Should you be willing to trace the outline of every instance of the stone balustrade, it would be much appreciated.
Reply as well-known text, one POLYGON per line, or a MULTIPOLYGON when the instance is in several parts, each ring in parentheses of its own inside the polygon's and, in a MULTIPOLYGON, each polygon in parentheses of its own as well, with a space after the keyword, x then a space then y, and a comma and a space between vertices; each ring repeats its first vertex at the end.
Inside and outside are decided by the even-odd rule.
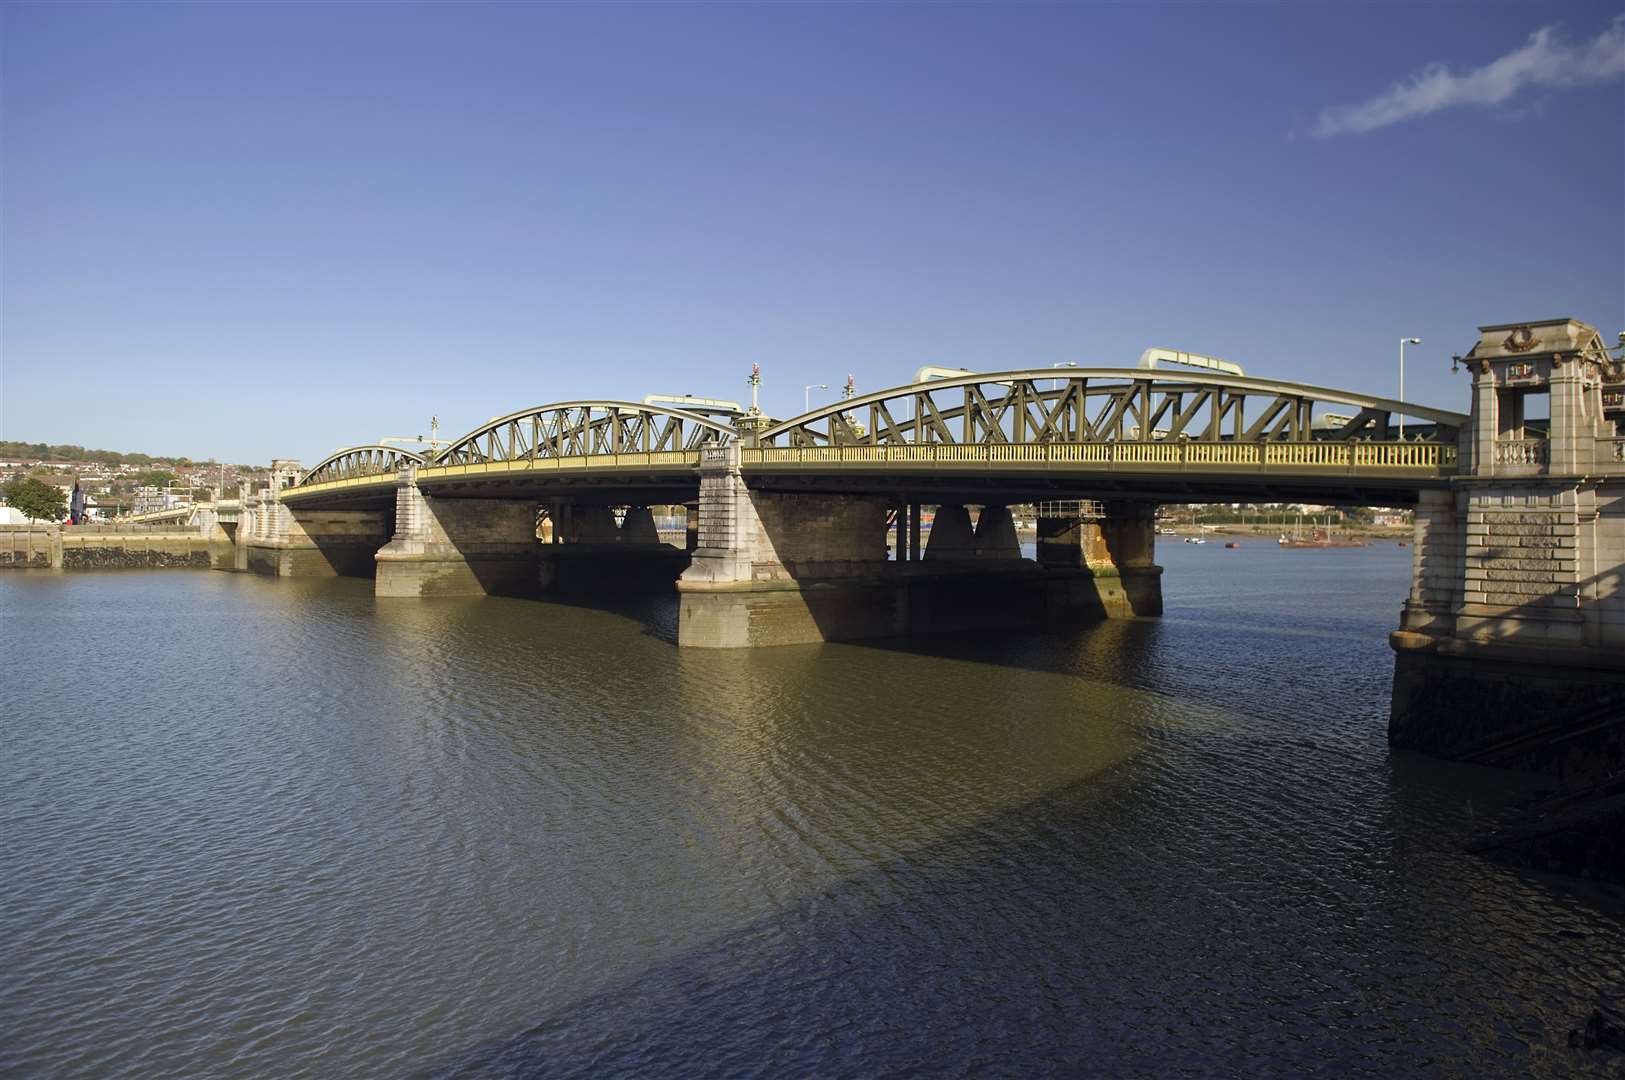
POLYGON ((1494 463, 1498 465, 1513 466, 1540 466, 1546 464, 1548 459, 1548 440, 1537 438, 1501 439, 1496 442, 1494 463))

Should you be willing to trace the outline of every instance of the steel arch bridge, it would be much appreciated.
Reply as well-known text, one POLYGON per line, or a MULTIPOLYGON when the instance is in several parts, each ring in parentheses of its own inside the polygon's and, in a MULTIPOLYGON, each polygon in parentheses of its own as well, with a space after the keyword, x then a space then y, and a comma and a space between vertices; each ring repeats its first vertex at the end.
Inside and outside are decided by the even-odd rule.
POLYGON ((318 484, 326 484, 356 479, 363 479, 385 474, 393 474, 405 463, 423 464, 425 460, 422 455, 396 447, 377 445, 367 445, 340 449, 306 472, 297 482, 295 488, 318 484))
POLYGON ((1430 440, 1454 443, 1466 415, 1313 386, 1238 376, 1153 374, 1144 369, 1043 369, 968 374, 884 390, 816 410, 769 427, 758 440, 765 446, 1086 444, 1183 439, 1212 443, 1254 441, 1303 442, 1383 437, 1394 417, 1407 416, 1427 421, 1430 440), (1353 409, 1350 415, 1330 409, 1353 409), (1324 422, 1335 414, 1335 425, 1324 422))
POLYGON ((436 455, 433 465, 441 466, 523 461, 529 459, 696 451, 701 446, 727 440, 736 434, 734 427, 694 412, 622 401, 574 401, 534 407, 494 419, 457 440, 436 455))
POLYGON ((335 453, 282 493, 284 501, 331 504, 338 496, 386 491, 402 463, 416 464, 418 483, 427 489, 522 488, 533 492, 555 484, 692 484, 703 453, 737 444, 743 471, 770 477, 817 476, 829 481, 890 476, 911 480, 968 475, 1076 478, 1137 475, 1175 475, 1207 479, 1281 477, 1303 482, 1358 480, 1396 491, 1439 485, 1453 475, 1463 414, 1328 388, 1241 376, 1119 368, 1073 369, 1034 368, 978 373, 893 387, 778 421, 750 416, 722 419, 648 403, 582 400, 543 405, 496 417, 427 458, 384 446, 359 447, 335 453), (1400 418, 1410 420, 1403 442, 1393 436, 1400 418))

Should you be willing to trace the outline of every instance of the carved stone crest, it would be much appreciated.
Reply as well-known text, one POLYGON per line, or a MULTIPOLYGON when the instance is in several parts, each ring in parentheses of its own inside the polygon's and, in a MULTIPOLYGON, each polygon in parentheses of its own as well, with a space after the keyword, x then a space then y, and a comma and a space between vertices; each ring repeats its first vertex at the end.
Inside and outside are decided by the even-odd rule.
POLYGON ((1520 326, 1511 332, 1502 344, 1505 350, 1512 353, 1523 353, 1529 351, 1535 347, 1537 340, 1533 330, 1527 326, 1520 326))

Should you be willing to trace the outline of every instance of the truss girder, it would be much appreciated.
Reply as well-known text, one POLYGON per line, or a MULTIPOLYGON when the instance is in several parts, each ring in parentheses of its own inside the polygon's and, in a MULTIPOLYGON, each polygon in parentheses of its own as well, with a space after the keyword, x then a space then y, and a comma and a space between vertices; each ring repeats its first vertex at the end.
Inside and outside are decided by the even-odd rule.
POLYGON ((1401 413, 1422 422, 1415 429, 1430 441, 1454 443, 1466 418, 1459 414, 1329 389, 1243 377, 1151 374, 1135 369, 1035 370, 977 374, 881 391, 784 421, 763 432, 759 444, 801 447, 861 445, 976 445, 1181 440, 1201 442, 1304 442, 1381 437, 1390 418, 1401 413), (1353 406, 1354 416, 1345 423, 1315 425, 1317 416, 1347 416, 1353 406))
POLYGON ((434 465, 477 464, 559 457, 587 457, 693 449, 731 439, 735 434, 733 427, 695 413, 633 402, 583 401, 540 406, 497 418, 452 443, 435 457, 434 465))
POLYGON ((378 445, 370 445, 347 448, 337 451, 305 473, 296 486, 384 474, 393 474, 406 462, 423 464, 425 460, 421 455, 401 448, 378 445))

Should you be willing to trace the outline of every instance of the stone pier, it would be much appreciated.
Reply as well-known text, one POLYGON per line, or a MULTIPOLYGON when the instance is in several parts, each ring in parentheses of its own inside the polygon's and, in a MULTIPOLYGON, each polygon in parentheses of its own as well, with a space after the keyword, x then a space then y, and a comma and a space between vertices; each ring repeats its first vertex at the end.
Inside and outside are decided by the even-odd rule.
POLYGON ((1124 504, 1110 521, 1093 526, 1100 539, 1091 565, 1081 556, 1084 531, 1051 540, 1053 553, 1072 542, 1079 552, 1069 565, 1047 565, 1022 558, 1009 508, 999 504, 983 505, 973 524, 969 508, 957 502, 940 505, 922 551, 918 503, 910 500, 898 508, 899 559, 888 558, 888 516, 896 501, 880 495, 776 492, 749 488, 742 473, 737 445, 706 449, 701 468, 698 540, 691 563, 680 579, 679 645, 691 647, 731 648, 1006 628, 1029 629, 1062 621, 1160 612, 1160 569, 1153 565, 1152 508, 1124 504))
POLYGON ((396 597, 504 595, 530 595, 538 590, 538 559, 542 546, 536 538, 538 507, 533 501, 471 498, 437 498, 422 493, 416 482, 416 466, 408 463, 397 475, 394 535, 376 553, 375 595, 396 597))
POLYGON ((233 538, 236 545, 236 568, 277 577, 372 576, 374 550, 387 539, 391 528, 385 513, 376 511, 295 509, 281 502, 281 492, 296 482, 301 473, 298 461, 279 459, 274 461, 269 487, 242 502, 242 516, 233 538))
POLYGON ((389 526, 384 512, 345 510, 298 510, 276 503, 260 508, 265 534, 251 539, 246 548, 248 570, 278 577, 373 576, 374 553, 389 536, 389 526))
POLYGON ((1150 503, 1110 502, 1103 504, 1103 516, 1091 519, 1078 514, 1040 514, 1037 520, 1037 557, 1057 583, 1052 589, 1052 612, 1065 618, 1154 616, 1162 613, 1161 567, 1155 564, 1155 505, 1150 503))
POLYGON ((1487 327, 1465 359, 1474 385, 1472 419, 1462 438, 1463 473, 1448 491, 1424 491, 1416 514, 1413 584, 1397 631, 1390 636, 1396 656, 1389 735, 1393 745, 1452 758, 1556 773, 1572 771, 1578 762, 1593 770, 1625 771, 1625 464, 1625 412, 1617 407, 1625 366, 1608 358, 1594 329, 1570 319, 1487 327), (1549 423, 1530 422, 1544 410, 1549 423))

